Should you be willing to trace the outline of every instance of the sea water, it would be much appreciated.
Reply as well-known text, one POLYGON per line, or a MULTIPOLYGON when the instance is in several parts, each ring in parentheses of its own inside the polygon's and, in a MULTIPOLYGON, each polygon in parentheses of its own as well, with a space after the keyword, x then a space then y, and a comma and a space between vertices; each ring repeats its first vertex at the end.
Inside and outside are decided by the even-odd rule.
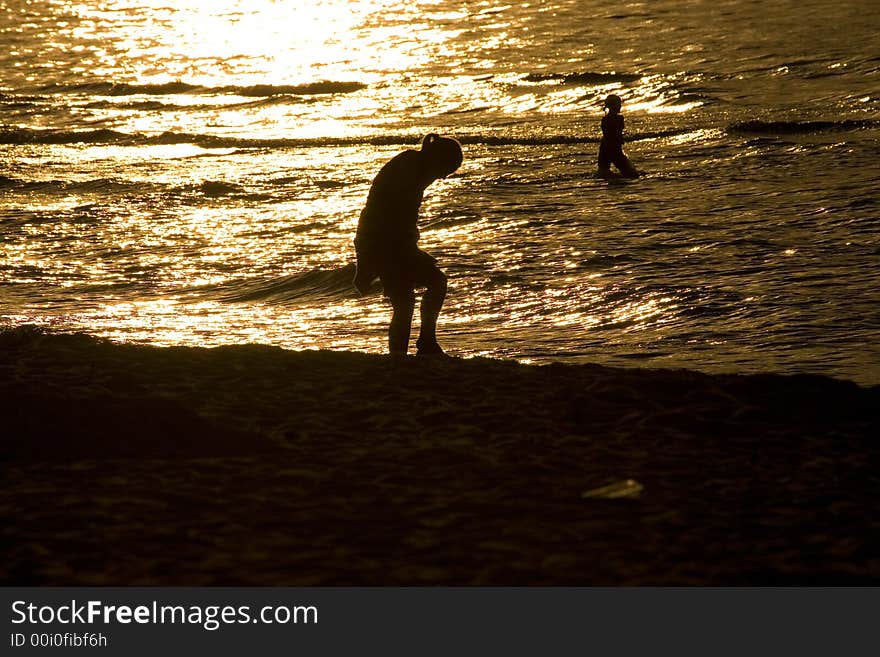
POLYGON ((456 136, 464 145, 465 161, 458 173, 429 187, 422 209, 422 248, 435 255, 451 282, 438 337, 451 355, 735 372, 815 373, 880 384, 880 257, 880 2, 849 0, 712 0, 472 2, 437 0, 194 1, 148 0, 0 0, 0 325, 35 324, 154 345, 218 345, 257 342, 297 349, 384 351, 389 309, 380 292, 360 299, 352 288, 354 230, 372 178, 385 161, 431 132, 456 136), (594 175, 603 98, 611 92, 623 97, 628 157, 647 175, 635 181, 602 180, 594 175))

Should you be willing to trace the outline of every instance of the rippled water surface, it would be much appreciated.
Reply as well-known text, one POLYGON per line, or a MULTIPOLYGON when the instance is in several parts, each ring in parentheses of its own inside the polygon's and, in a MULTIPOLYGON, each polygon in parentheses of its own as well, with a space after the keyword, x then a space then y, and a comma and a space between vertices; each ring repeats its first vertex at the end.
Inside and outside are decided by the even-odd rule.
POLYGON ((440 329, 440 341, 452 354, 747 372, 812 372, 880 384, 878 264, 880 252, 880 50, 880 4, 873 1, 707 1, 601 2, 566 0, 530 3, 352 0, 314 2, 0 1, 0 245, 0 323, 39 323, 137 342, 211 345, 256 341, 291 347, 383 351, 389 310, 379 294, 359 299, 351 288, 353 231, 372 178, 385 161, 432 130, 456 136, 465 144, 465 163, 459 173, 430 187, 422 211, 422 246, 437 257, 451 281, 440 329), (648 175, 636 181, 606 181, 594 177, 602 99, 610 92, 623 96, 630 158, 648 175))

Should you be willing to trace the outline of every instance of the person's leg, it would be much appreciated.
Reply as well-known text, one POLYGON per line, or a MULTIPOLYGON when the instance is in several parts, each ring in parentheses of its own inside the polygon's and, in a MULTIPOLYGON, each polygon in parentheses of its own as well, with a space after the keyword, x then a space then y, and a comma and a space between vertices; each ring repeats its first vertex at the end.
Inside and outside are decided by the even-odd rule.
POLYGON ((609 174, 611 170, 611 160, 609 156, 607 144, 603 141, 600 144, 597 163, 599 174, 605 176, 609 174))
POLYGON ((621 150, 615 156, 613 161, 615 165, 620 171, 623 176, 631 178, 638 177, 638 172, 627 157, 621 150))
POLYGON ((447 290, 447 279, 444 273, 437 267, 435 258, 420 250, 414 262, 414 270, 416 285, 420 287, 424 286, 426 290, 422 297, 420 308, 420 330, 417 342, 418 354, 424 355, 444 353, 437 342, 436 331, 438 317, 445 299, 447 290))
POLYGON ((388 341, 389 353, 403 355, 407 354, 410 337, 412 320, 415 302, 414 290, 407 291, 396 291, 390 296, 393 312, 388 335, 388 341))
POLYGON ((436 330, 438 318, 446 296, 447 288, 447 276, 435 265, 429 277, 426 281, 427 288, 421 300, 420 313, 420 330, 417 345, 419 354, 443 353, 437 341, 436 330))

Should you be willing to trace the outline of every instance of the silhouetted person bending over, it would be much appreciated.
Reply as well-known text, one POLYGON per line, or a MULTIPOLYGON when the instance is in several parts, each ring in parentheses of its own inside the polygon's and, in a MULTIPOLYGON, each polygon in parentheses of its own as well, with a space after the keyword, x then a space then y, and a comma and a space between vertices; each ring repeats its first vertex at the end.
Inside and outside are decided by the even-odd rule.
POLYGON ((379 277, 393 308, 388 341, 390 354, 407 354, 417 287, 425 287, 420 309, 420 333, 417 343, 418 355, 444 355, 436 339, 436 324, 447 290, 446 275, 437 267, 435 258, 417 247, 419 236, 417 222, 424 191, 435 180, 446 177, 458 169, 463 159, 461 146, 456 140, 429 133, 422 142, 420 151, 407 150, 397 155, 384 165, 374 179, 365 206, 360 215, 355 244, 357 255, 357 271, 353 283, 360 294, 366 294, 375 278, 379 277))
POLYGON ((598 160, 599 174, 604 177, 611 175, 611 163, 619 169, 622 176, 632 178, 638 177, 638 172, 623 152, 623 140, 624 119, 621 113, 622 101, 619 96, 612 94, 607 97, 604 104, 606 112, 601 121, 602 137, 599 149, 598 160))

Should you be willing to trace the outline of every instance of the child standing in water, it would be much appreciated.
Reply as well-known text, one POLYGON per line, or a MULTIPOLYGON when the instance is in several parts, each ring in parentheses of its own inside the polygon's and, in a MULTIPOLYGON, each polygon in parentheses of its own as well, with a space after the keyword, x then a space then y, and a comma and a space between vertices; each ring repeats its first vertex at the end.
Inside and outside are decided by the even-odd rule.
POLYGON ((426 287, 420 306, 420 332, 417 342, 417 355, 444 355, 436 337, 436 324, 446 294, 447 284, 445 274, 437 267, 435 258, 416 247, 419 237, 417 222, 424 191, 431 183, 456 171, 462 163, 463 155, 459 141, 429 133, 423 140, 419 151, 407 150, 397 155, 384 165, 374 179, 365 206, 360 215, 355 242, 357 257, 357 271, 352 284, 362 294, 366 294, 371 284, 377 277, 381 279, 385 295, 391 301, 393 312, 388 335, 389 353, 406 354, 408 349, 417 287, 426 287))
POLYGON ((630 178, 638 177, 638 172, 623 152, 622 147, 624 142, 623 138, 624 120, 623 116, 620 112, 623 103, 619 96, 612 94, 607 97, 604 104, 606 112, 601 121, 602 137, 599 150, 598 159, 599 174, 604 177, 611 176, 611 164, 615 165, 619 170, 622 176, 630 178))

